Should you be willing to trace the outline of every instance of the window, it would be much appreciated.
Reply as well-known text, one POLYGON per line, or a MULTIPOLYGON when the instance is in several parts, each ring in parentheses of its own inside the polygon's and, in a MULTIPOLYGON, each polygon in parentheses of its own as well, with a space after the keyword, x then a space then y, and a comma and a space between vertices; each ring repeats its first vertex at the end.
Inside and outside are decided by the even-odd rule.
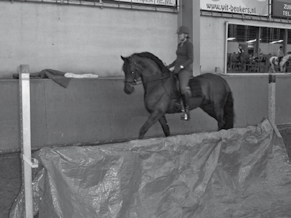
MULTIPOLYGON (((231 23, 227 23, 226 30, 227 30, 226 34, 226 49, 227 53, 226 64, 226 73, 266 73, 270 72, 270 58, 276 56, 276 58, 273 58, 276 64, 278 60, 286 60, 284 59, 277 59, 278 53, 281 45, 283 52, 287 59, 290 56, 287 56, 290 51, 291 55, 291 29, 287 29, 280 27, 271 27, 248 25, 244 25, 231 23)), ((285 62, 286 72, 291 73, 291 58, 285 62)), ((279 68, 276 68, 276 72, 279 72, 279 68)))

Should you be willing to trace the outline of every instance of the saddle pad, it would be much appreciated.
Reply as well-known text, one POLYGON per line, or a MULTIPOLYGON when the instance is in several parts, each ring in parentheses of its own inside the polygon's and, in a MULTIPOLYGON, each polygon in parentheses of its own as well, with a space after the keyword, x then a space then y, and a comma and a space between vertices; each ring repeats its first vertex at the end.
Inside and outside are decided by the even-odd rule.
POLYGON ((195 77, 194 76, 191 80, 190 78, 189 84, 191 91, 192 95, 191 93, 191 97, 193 97, 198 98, 203 96, 202 93, 201 84, 199 79, 195 77))

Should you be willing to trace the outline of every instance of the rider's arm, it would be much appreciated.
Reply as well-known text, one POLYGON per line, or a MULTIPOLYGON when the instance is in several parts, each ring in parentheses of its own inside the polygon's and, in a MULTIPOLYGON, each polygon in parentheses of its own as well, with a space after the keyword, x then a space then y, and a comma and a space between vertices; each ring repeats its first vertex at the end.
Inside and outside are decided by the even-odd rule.
POLYGON ((169 69, 175 66, 175 64, 176 60, 174 61, 166 67, 170 68, 169 69))
POLYGON ((285 52, 281 51, 280 52, 281 57, 284 57, 284 53, 285 52))
POLYGON ((187 60, 182 64, 184 68, 186 68, 190 65, 193 64, 194 59, 193 48, 193 44, 190 42, 186 44, 187 48, 186 46, 187 54, 187 60))

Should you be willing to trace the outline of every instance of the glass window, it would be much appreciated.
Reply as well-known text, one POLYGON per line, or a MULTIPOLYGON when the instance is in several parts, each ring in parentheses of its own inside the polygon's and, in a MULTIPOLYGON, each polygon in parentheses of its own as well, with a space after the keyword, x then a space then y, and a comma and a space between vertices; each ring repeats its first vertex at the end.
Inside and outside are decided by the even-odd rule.
MULTIPOLYGON (((263 27, 247 25, 228 24, 227 29, 227 57, 226 59, 227 73, 268 73, 270 70, 270 60, 272 56, 274 60, 275 66, 279 61, 286 60, 280 57, 282 56, 289 57, 287 56, 290 51, 291 54, 291 29, 263 27), (279 51, 281 46, 283 51, 279 51)), ((291 58, 285 62, 286 72, 291 72, 291 58), (288 66, 290 61, 290 67, 288 66)), ((275 72, 279 72, 279 69, 275 72)))

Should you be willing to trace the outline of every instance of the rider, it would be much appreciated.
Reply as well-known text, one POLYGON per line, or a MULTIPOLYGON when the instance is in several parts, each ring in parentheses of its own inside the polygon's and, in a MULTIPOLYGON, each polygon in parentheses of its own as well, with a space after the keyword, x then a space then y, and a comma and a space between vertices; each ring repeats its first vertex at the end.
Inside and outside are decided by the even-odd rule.
POLYGON ((244 51, 241 44, 239 44, 238 49, 238 54, 239 56, 238 57, 240 61, 240 57, 244 54, 244 51))
POLYGON ((181 117, 181 119, 187 121, 190 119, 189 110, 189 102, 191 93, 189 85, 189 81, 192 76, 192 70, 193 72, 192 66, 194 58, 193 57, 193 45, 189 40, 189 33, 190 33, 189 29, 185 26, 180 26, 177 32, 178 36, 179 43, 176 52, 176 56, 177 54, 176 60, 167 67, 170 68, 174 67, 174 73, 178 75, 180 87, 180 92, 181 92, 184 109, 184 113, 181 117))
POLYGON ((283 57, 284 57, 283 46, 280 46, 277 52, 278 66, 280 66, 280 63, 283 57))

